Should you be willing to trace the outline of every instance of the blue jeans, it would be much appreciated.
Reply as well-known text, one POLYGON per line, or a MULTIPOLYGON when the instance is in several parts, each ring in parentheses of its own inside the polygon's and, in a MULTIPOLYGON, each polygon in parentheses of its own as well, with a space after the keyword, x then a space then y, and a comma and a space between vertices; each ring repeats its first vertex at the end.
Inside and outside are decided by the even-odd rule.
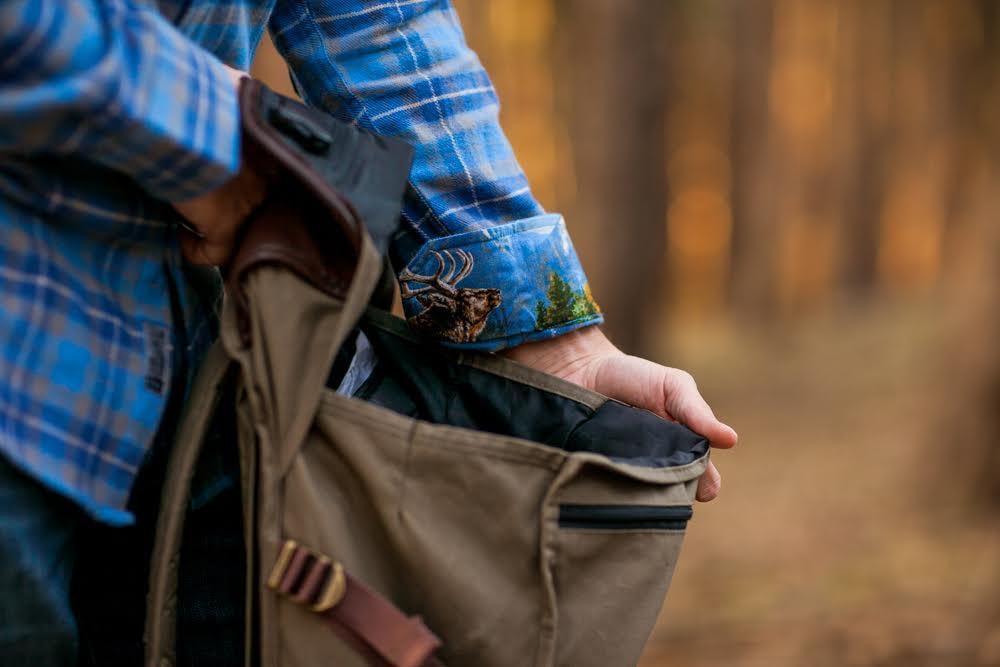
MULTIPOLYGON (((137 667, 143 663, 143 637, 149 568, 167 448, 155 446, 138 477, 129 505, 137 520, 134 526, 112 527, 94 522, 72 503, 34 481, 0 457, 0 667, 137 667)), ((243 667, 245 565, 239 468, 231 425, 220 419, 212 428, 194 478, 181 553, 178 587, 177 664, 204 667, 243 667)))
POLYGON ((77 539, 85 518, 75 505, 41 486, 0 458, 0 663, 6 666, 57 667, 76 664, 78 645, 77 625, 70 604, 70 586, 77 553, 77 539))
MULTIPOLYGON (((232 414, 222 409, 210 432, 192 482, 192 495, 185 520, 178 577, 176 664, 180 667, 243 667, 245 552, 242 527, 242 503, 235 435, 225 418, 232 414)), ((72 594, 81 633, 81 667, 136 667, 142 664, 146 593, 166 451, 154 449, 154 456, 144 466, 130 500, 130 508, 137 518, 134 526, 119 528, 93 524, 81 536, 72 594)))

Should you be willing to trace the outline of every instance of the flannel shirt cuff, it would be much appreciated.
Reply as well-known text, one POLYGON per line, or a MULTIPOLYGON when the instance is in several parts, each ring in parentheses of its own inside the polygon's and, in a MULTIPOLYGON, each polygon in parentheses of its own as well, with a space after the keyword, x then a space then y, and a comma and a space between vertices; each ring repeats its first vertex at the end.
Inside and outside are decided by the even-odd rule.
POLYGON ((501 225, 434 239, 426 243, 398 275, 405 314, 412 328, 449 346, 492 351, 557 336, 572 330, 602 322, 603 317, 590 292, 589 286, 561 215, 547 214, 501 225))
POLYGON ((183 201, 211 191, 236 175, 240 164, 240 122, 237 91, 225 66, 214 56, 192 42, 154 12, 143 12, 145 52, 135 66, 140 69, 133 78, 133 85, 123 87, 105 115, 95 144, 89 147, 91 155, 104 164, 128 174, 153 196, 171 202, 183 201))

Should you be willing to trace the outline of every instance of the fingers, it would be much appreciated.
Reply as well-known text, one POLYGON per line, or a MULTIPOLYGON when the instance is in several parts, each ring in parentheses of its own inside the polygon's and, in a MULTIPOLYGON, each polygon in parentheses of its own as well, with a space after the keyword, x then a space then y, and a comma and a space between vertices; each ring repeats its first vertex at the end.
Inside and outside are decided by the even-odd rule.
POLYGON ((683 371, 675 369, 668 369, 668 374, 665 380, 666 408, 669 414, 675 419, 709 440, 711 446, 719 448, 730 448, 736 445, 738 436, 734 429, 718 420, 710 407, 701 395, 691 375, 683 371))
MULTIPOLYGON (((507 354, 518 361, 581 384, 609 397, 650 411, 663 417, 675 419, 707 439, 713 447, 729 448, 737 444, 737 434, 732 428, 718 420, 698 390, 694 380, 688 373, 633 356, 624 355, 611 345, 595 327, 588 334, 586 328, 576 336, 565 336, 512 349, 507 354)), ((710 501, 717 496, 721 487, 721 476, 713 463, 709 462, 705 472, 698 481, 696 499, 702 502, 710 501)))
POLYGON ((651 411, 662 416, 677 420, 708 439, 713 447, 730 448, 737 444, 737 434, 732 428, 718 420, 700 393, 691 375, 684 371, 663 366, 637 357, 610 355, 601 359, 599 369, 589 387, 610 397, 651 411))
POLYGON ((224 65, 228 75, 233 84, 238 87, 239 83, 241 79, 249 77, 248 73, 231 67, 227 65, 224 65))
POLYGON ((230 257, 234 240, 234 235, 222 238, 199 237, 187 230, 182 228, 180 235, 180 241, 182 252, 186 260, 193 264, 218 266, 224 264, 230 257))
POLYGON ((214 190, 184 201, 171 203, 175 209, 190 227, 182 225, 180 238, 184 255, 189 262, 198 264, 221 265, 226 263, 232 251, 239 229, 257 207, 264 203, 268 190, 268 180, 252 169, 244 165, 236 176, 214 190))
POLYGON ((714 464, 710 461, 706 470, 699 479, 697 488, 696 499, 700 502, 708 502, 716 498, 721 488, 721 476, 714 464))
MULTIPOLYGON (((552 373, 625 403, 646 409, 662 417, 675 419, 709 440, 713 447, 729 448, 737 444, 737 434, 731 427, 719 421, 703 398, 690 374, 636 357, 622 354, 594 327, 589 333, 584 329, 575 336, 568 335, 546 341, 524 345, 508 351, 507 356, 536 368, 552 373)), ((713 463, 709 462, 705 472, 699 480, 696 499, 705 503, 717 496, 721 486, 721 476, 713 463)))

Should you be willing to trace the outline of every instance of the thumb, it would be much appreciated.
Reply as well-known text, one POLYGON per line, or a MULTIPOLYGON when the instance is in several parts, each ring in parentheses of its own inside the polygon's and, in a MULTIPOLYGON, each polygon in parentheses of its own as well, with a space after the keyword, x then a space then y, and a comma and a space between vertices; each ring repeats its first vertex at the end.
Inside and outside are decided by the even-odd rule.
POLYGON ((696 492, 696 499, 700 502, 709 502, 717 497, 721 488, 721 475, 713 462, 709 461, 706 470, 698 481, 696 492))
POLYGON ((732 448, 737 442, 737 434, 732 428, 718 420, 709 406, 699 392, 692 376, 685 371, 660 365, 637 357, 621 355, 602 358, 601 366, 595 375, 594 389, 610 397, 650 411, 663 417, 678 421, 709 440, 713 447, 732 448))
POLYGON ((663 381, 664 403, 669 414, 675 419, 709 440, 712 447, 731 448, 737 444, 738 436, 734 429, 720 421, 700 393, 694 380, 690 374, 676 369, 668 369, 663 381))
POLYGON ((200 237, 182 228, 180 239, 182 253, 187 261, 193 264, 202 265, 220 266, 228 260, 232 251, 232 247, 234 240, 234 235, 228 234, 220 238, 214 236, 210 237, 200 237))

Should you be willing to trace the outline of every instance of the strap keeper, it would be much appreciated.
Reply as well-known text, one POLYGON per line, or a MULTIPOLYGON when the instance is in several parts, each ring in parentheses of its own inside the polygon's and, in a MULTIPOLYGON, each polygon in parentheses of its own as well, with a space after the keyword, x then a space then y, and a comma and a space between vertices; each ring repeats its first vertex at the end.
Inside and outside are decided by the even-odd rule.
POLYGON ((320 613, 330 610, 342 600, 346 592, 347 585, 345 572, 341 564, 324 555, 310 550, 289 539, 284 542, 267 581, 267 586, 281 595, 286 596, 302 604, 308 605, 311 610, 320 613))

